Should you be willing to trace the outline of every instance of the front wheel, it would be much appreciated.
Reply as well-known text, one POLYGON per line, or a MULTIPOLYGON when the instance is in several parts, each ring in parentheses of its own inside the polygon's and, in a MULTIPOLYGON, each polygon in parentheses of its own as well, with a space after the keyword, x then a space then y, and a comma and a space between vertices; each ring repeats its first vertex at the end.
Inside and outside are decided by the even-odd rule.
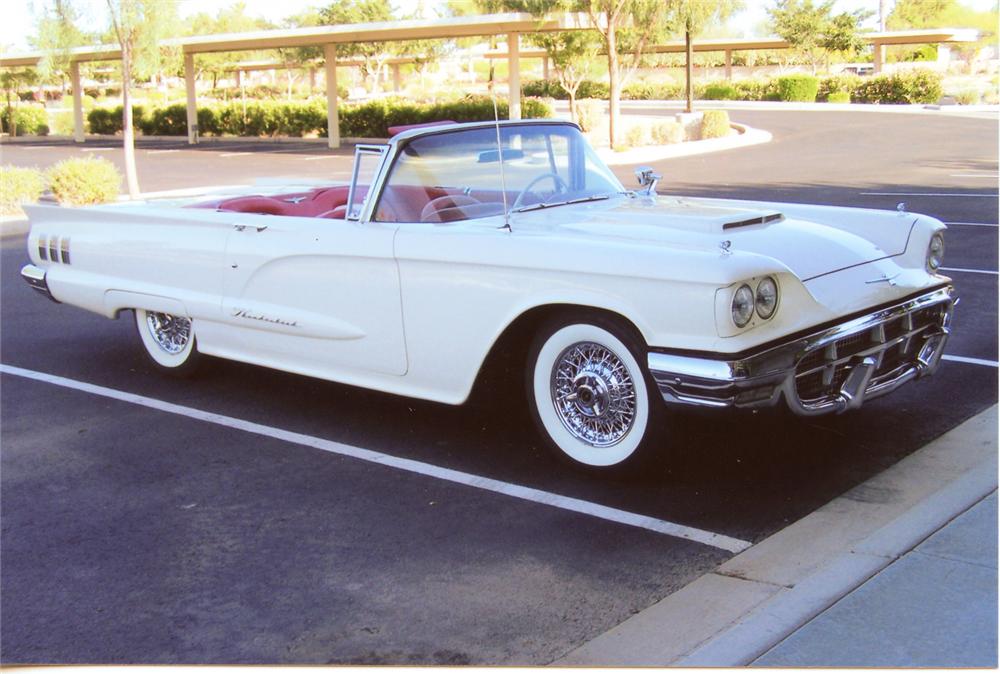
POLYGON ((642 356, 638 341, 612 321, 598 316, 584 321, 562 321, 548 324, 536 337, 529 356, 528 394, 534 417, 543 434, 558 454, 580 465, 593 468, 603 468, 635 463, 648 449, 651 423, 662 404, 651 399, 651 386, 639 361, 642 356))
POLYGON ((153 365, 159 370, 174 376, 185 377, 194 373, 200 365, 201 357, 198 351, 191 318, 140 309, 135 309, 135 324, 144 351, 153 365))

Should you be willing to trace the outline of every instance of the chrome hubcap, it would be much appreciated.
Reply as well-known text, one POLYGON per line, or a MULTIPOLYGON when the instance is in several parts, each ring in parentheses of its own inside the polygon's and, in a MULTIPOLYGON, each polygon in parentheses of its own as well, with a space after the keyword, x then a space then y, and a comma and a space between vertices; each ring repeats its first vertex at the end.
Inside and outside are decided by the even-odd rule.
POLYGON ((165 313, 147 312, 146 321, 149 332, 155 341, 162 350, 172 355, 176 355, 185 349, 191 336, 191 319, 173 316, 165 313))
POLYGON ((564 426, 575 438, 595 447, 607 447, 617 444, 627 435, 634 422, 636 410, 636 394, 633 380, 623 362, 614 352, 599 344, 588 342, 582 342, 573 345, 563 351, 557 359, 553 369, 551 384, 552 397, 556 412, 564 426))

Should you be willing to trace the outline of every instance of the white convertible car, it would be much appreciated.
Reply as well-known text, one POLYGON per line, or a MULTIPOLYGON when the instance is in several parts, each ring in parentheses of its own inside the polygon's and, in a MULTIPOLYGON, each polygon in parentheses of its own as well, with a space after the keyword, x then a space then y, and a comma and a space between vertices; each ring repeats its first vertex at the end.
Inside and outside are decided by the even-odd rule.
POLYGON ((358 145, 351 184, 244 188, 193 197, 75 208, 40 205, 26 208, 32 221, 23 279, 49 298, 112 317, 131 311, 145 352, 160 369, 187 374, 205 354, 408 396, 454 404, 464 403, 490 355, 512 348, 511 334, 532 335, 522 357, 526 399, 543 435, 560 454, 586 466, 606 467, 633 460, 657 444, 654 421, 666 406, 763 407, 784 404, 800 415, 843 412, 935 371, 947 341, 955 298, 950 279, 938 273, 944 250, 943 223, 924 215, 832 207, 657 196, 653 171, 639 171, 641 192, 627 190, 595 154, 575 125, 552 120, 439 125, 403 130, 383 145, 358 145))

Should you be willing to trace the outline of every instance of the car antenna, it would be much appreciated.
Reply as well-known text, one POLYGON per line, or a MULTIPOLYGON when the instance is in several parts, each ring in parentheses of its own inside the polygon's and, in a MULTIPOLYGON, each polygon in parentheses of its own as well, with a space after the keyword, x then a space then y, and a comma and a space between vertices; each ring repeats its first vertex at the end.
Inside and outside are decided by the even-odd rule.
POLYGON ((505 177, 499 121, 498 108, 493 76, 493 71, 491 68, 489 85, 494 109, 494 116, 498 157, 501 183, 501 192, 503 204, 504 216, 504 223, 501 229, 505 229, 509 232, 513 232, 510 223, 510 215, 507 198, 505 177))

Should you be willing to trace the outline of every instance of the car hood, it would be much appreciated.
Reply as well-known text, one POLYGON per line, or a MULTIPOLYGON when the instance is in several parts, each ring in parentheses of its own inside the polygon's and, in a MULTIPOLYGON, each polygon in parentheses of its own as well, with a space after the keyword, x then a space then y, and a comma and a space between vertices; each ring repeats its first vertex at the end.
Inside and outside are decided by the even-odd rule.
POLYGON ((725 247, 732 253, 749 252, 773 258, 790 270, 803 281, 835 271, 901 254, 905 251, 914 217, 897 217, 898 213, 862 209, 675 197, 641 197, 619 198, 540 210, 518 215, 514 221, 515 229, 519 219, 543 227, 557 227, 563 232, 672 247, 720 251, 725 247))

